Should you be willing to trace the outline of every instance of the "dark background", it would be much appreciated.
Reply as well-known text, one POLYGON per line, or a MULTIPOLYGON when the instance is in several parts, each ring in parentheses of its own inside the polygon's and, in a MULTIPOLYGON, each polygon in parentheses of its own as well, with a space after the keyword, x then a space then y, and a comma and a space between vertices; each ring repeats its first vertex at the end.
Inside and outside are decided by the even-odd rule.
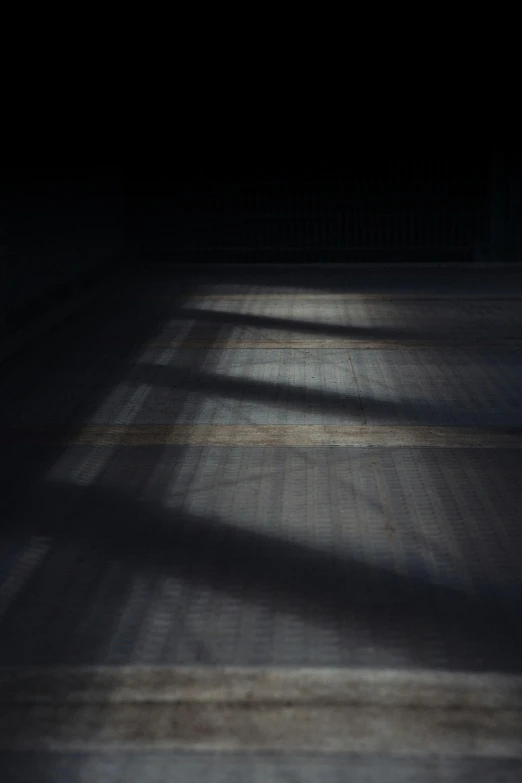
POLYGON ((107 270, 164 261, 179 264, 290 264, 362 262, 440 263, 513 262, 521 259, 521 153, 517 135, 501 128, 494 136, 469 125, 422 133, 413 124, 408 131, 393 131, 393 117, 386 117, 387 134, 363 130, 333 134, 326 124, 320 134, 289 138, 273 129, 239 141, 237 136, 205 133, 205 128, 172 139, 170 146, 149 139, 139 158, 128 148, 107 164, 85 158, 79 166, 68 162, 26 163, 3 169, 0 175, 0 313, 4 331, 29 316, 31 309, 88 284, 107 270))

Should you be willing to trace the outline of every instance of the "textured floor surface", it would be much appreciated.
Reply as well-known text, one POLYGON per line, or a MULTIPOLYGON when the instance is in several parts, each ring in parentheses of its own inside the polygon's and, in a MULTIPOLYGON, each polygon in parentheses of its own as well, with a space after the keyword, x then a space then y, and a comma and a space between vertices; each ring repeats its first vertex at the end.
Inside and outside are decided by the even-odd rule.
MULTIPOLYGON (((111 289, 88 307, 0 366, 0 432, 3 469, 0 540, 0 672, 35 666, 287 667, 522 674, 522 274, 516 269, 201 269, 196 276, 170 266, 151 268, 111 289)), ((447 744, 422 742, 415 757, 369 743, 357 753, 301 757, 289 738, 287 754, 256 747, 245 755, 187 748, 151 751, 138 744, 132 755, 115 749, 101 756, 72 747, 44 755, 34 720, 27 759, 8 753, 2 742, 2 780, 415 781, 522 780, 522 756, 497 727, 521 728, 520 712, 495 728, 497 745, 489 738, 480 740, 494 758, 476 758, 480 741, 456 744, 457 751, 447 754, 447 744)))
POLYGON ((37 754, 32 758, 22 760, 15 756, 6 756, 4 760, 4 783, 17 783, 21 780, 37 780, 41 783, 99 781, 106 783, 164 783, 168 781, 190 781, 194 783, 302 783, 340 783, 346 781, 350 783, 439 783, 444 780, 459 783, 472 783, 477 780, 492 781, 496 783, 520 783, 520 764, 512 761, 463 760, 362 757, 346 754, 326 759, 313 754, 276 756, 260 754, 239 755, 231 754, 153 753, 149 754, 117 753, 108 757, 86 754, 75 754, 55 759, 47 755, 37 754))

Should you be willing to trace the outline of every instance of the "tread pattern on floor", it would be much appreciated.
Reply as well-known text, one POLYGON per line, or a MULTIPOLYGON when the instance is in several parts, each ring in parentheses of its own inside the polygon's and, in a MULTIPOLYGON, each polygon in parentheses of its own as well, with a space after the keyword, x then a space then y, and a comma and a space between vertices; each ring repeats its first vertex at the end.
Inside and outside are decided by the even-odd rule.
MULTIPOLYGON (((28 444, 8 438, 3 440, 5 490, 0 497, 3 531, 0 548, 0 665, 81 664, 261 665, 417 668, 522 672, 522 559, 520 450, 515 449, 168 445, 132 446, 28 444)), ((447 273, 373 275, 335 270, 318 279, 272 283, 253 273, 248 283, 201 281, 196 288, 158 273, 123 291, 119 302, 104 303, 88 317, 30 350, 0 382, 0 427, 62 424, 73 432, 88 424, 329 425, 522 427, 522 351, 513 345, 496 350, 479 345, 481 341, 522 339, 522 315, 517 302, 492 300, 522 294, 519 270, 484 281, 484 273, 458 272, 448 286, 447 273), (429 346, 413 351, 394 345, 370 350, 313 345, 323 339, 449 340, 456 335, 478 343, 474 348, 429 346), (441 295, 460 301, 349 301, 327 296, 348 286, 353 294, 441 295), (307 338, 306 347, 226 347, 226 340, 295 340, 307 338), (150 347, 157 341, 177 340, 180 344, 150 347), (208 341, 202 348, 189 347, 195 338, 208 341), (467 301, 472 294, 492 301, 467 301)), ((343 780, 348 769, 353 781, 436 780, 520 780, 520 763, 469 759, 309 758, 194 754, 18 757, 1 754, 2 780, 164 780, 174 767, 176 780, 343 780)))

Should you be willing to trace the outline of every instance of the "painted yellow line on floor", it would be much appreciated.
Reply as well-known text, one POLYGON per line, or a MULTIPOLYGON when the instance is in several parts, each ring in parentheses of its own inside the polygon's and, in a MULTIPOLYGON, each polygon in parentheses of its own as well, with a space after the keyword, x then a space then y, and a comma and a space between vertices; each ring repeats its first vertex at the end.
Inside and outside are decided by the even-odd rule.
POLYGON ((73 435, 60 427, 10 428, 10 436, 39 440, 74 446, 89 445, 134 446, 173 445, 251 446, 307 446, 396 447, 463 448, 522 448, 522 428, 468 428, 437 426, 302 425, 167 425, 155 424, 133 425, 97 425, 83 425, 73 435))
MULTIPOLYGON (((506 294, 468 294, 447 292, 439 294, 409 293, 373 293, 369 292, 347 293, 298 291, 257 293, 246 290, 242 292, 209 291, 205 293, 191 293, 187 295, 187 300, 208 300, 251 299, 273 299, 314 300, 381 301, 444 301, 448 300, 455 301, 478 301, 482 302, 509 301, 522 301, 522 295, 506 294)), ((174 294, 166 294, 155 295, 162 298, 174 298, 174 294)))
POLYGON ((125 665, 121 666, 0 666, 0 702, 21 704, 112 703, 142 702, 155 703, 256 703, 326 705, 441 708, 446 709, 522 710, 522 675, 424 670, 318 667, 125 665))
POLYGON ((247 751, 382 754, 424 756, 469 757, 522 759, 522 712, 508 711, 444 710, 436 709, 326 706, 318 707, 256 704, 242 705, 216 704, 129 704, 68 705, 31 707, 16 705, 6 707, 0 715, 0 751, 29 752, 41 751, 65 753, 88 752, 106 753, 158 751, 241 752, 247 751))
POLYGON ((58 668, 49 672, 19 669, 1 673, 0 750, 92 751, 197 750, 240 751, 251 750, 379 753, 504 758, 522 758, 521 679, 478 675, 339 670, 303 669, 179 669, 164 667, 147 669, 78 670, 58 668))

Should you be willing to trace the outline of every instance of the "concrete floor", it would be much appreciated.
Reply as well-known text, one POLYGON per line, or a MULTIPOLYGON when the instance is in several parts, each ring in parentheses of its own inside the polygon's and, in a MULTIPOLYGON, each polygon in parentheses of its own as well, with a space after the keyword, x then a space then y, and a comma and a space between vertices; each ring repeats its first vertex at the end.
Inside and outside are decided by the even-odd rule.
POLYGON ((5 707, 0 723, 1 781, 236 781, 518 781, 522 779, 522 482, 522 272, 517 268, 371 267, 182 269, 162 264, 111 286, 77 314, 16 352, 2 366, 0 386, 3 474, 0 555, 0 694, 5 707))

